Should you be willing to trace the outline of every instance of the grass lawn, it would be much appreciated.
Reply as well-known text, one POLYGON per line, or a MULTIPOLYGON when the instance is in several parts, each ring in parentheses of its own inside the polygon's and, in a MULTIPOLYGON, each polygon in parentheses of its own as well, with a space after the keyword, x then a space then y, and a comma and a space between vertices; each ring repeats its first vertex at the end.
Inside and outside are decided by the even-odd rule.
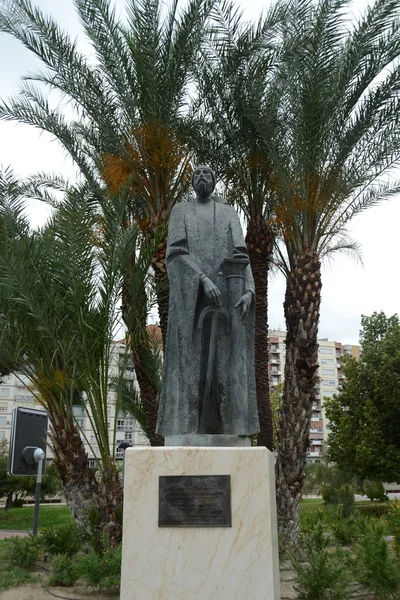
POLYGON ((39 579, 34 575, 33 575, 28 571, 21 569, 18 567, 11 565, 7 558, 7 546, 8 540, 0 540, 0 590, 4 590, 12 587, 16 587, 28 583, 35 583, 39 579))
POLYGON ((300 508, 301 513, 307 512, 315 510, 319 508, 323 508, 325 504, 322 498, 304 498, 306 499, 302 499, 301 503, 300 508))
MULTIPOLYGON (((20 530, 25 531, 31 531, 33 526, 33 519, 34 509, 33 505, 28 507, 14 508, 9 508, 8 517, 4 518, 1 508, 0 517, 0 530, 9 530, 16 531, 20 530)), ((38 530, 45 526, 57 526, 69 523, 72 519, 70 509, 66 506, 40 506, 38 530)))

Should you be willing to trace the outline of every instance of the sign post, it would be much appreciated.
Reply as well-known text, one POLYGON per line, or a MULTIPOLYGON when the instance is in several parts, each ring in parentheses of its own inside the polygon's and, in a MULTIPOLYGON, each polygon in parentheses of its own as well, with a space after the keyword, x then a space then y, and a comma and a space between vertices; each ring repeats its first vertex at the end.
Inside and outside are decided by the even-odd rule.
POLYGON ((36 476, 35 505, 34 511, 33 534, 37 536, 42 476, 45 470, 46 447, 46 443, 48 423, 48 416, 46 411, 33 409, 28 409, 21 407, 15 407, 13 411, 12 427, 10 445, 10 459, 9 470, 11 475, 20 476, 36 476))

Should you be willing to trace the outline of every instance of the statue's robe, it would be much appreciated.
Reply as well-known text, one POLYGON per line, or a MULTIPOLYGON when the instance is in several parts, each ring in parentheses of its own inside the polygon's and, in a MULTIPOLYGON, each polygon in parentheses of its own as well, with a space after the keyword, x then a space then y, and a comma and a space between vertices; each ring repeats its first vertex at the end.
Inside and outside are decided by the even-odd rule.
POLYGON ((247 254, 241 226, 237 213, 231 206, 211 200, 209 222, 202 227, 203 212, 195 201, 177 204, 172 211, 168 230, 167 267, 170 284, 169 315, 162 387, 160 399, 157 432, 164 436, 202 433, 250 436, 259 431, 254 368, 254 283, 250 265, 246 267, 240 295, 228 291, 231 284, 221 274, 221 264, 224 258, 231 258, 239 254, 247 254), (207 276, 221 290, 222 306, 229 311, 231 318, 230 331, 224 317, 220 316, 213 379, 205 429, 199 432, 199 416, 202 407, 211 330, 212 313, 205 318, 203 326, 199 329, 199 319, 203 309, 213 304, 205 295, 201 281, 201 275, 207 276), (245 322, 240 321, 240 308, 233 307, 245 290, 253 292, 253 301, 245 322), (213 235, 204 234, 211 231, 213 235))

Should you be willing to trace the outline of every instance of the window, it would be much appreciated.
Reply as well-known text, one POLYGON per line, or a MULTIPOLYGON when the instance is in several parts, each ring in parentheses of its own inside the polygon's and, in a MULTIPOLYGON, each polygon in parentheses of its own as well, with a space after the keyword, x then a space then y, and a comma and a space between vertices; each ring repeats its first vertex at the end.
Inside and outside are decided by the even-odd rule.
POLYGON ((132 442, 133 440, 133 432, 125 432, 125 441, 128 442, 132 442))
POLYGON ((95 468, 96 466, 97 461, 94 459, 89 459, 88 462, 88 466, 91 468, 95 468))
POLYGON ((335 392, 333 391, 322 391, 321 394, 323 397, 333 397, 335 394, 335 392))
POLYGON ((335 370, 333 369, 321 369, 321 374, 324 376, 334 376, 335 374, 335 370))
POLYGON ((80 417, 84 416, 85 412, 85 407, 80 405, 76 405, 78 406, 73 406, 73 413, 76 417, 80 417))
POLYGON ((5 439, 5 431, 0 430, 0 440, 1 440, 5 439))
POLYGON ((329 365, 334 364, 334 360, 332 359, 326 358, 324 358, 320 360, 322 366, 323 365, 329 365))
POLYGON ((0 386, 0 397, 9 397, 9 388, 7 388, 0 386))
POLYGON ((327 347, 321 347, 320 346, 319 351, 320 354, 331 355, 333 354, 333 348, 327 347))
POLYGON ((336 387, 337 386, 337 382, 332 380, 330 381, 329 382, 328 380, 327 385, 336 387))
POLYGON ((7 424, 7 417, 3 416, 0 416, 0 426, 3 426, 7 424))
POLYGON ((85 426, 85 419, 83 418, 75 418, 75 420, 78 426, 83 429, 85 426))
POLYGON ((128 430, 133 428, 133 420, 131 419, 117 419, 117 430, 120 431, 128 430))
POLYGON ((7 412, 8 408, 8 403, 6 402, 0 402, 0 412, 7 412))
POLYGON ((96 442, 96 438, 95 434, 90 434, 90 441, 91 443, 96 442))
POLYGON ((30 394, 16 394, 15 396, 15 400, 17 403, 24 402, 29 402, 33 403, 34 399, 34 397, 30 394))

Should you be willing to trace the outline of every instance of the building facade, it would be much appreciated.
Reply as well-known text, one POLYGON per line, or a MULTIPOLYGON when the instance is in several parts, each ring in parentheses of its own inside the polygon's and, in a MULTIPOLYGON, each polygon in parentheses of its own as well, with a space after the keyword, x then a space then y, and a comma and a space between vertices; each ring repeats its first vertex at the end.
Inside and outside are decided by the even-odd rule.
MULTIPOLYGON (((323 455, 323 447, 329 433, 329 423, 326 418, 324 408, 324 398, 328 398, 341 391, 344 378, 342 367, 343 357, 349 355, 359 359, 362 354, 360 346, 344 344, 326 339, 319 339, 318 357, 319 361, 319 390, 312 411, 310 434, 310 445, 308 451, 308 462, 319 462, 323 455)), ((37 401, 28 379, 20 374, 11 374, 0 379, 0 439, 10 439, 12 415, 13 408, 17 406, 40 409, 40 405, 37 401)), ((115 456, 122 459, 123 451, 118 449, 118 445, 123 441, 135 446, 149 445, 148 440, 137 422, 130 416, 122 413, 116 414, 116 392, 110 389, 107 398, 107 407, 110 435, 110 445, 112 445, 115 432, 115 456)), ((285 341, 286 333, 282 331, 269 331, 269 371, 271 391, 277 390, 283 382, 285 363, 285 341)), ((110 380, 123 376, 126 386, 138 388, 131 357, 127 357, 125 341, 117 341, 112 344, 110 367, 110 380)), ((78 425, 81 429, 90 465, 94 467, 99 457, 95 434, 91 426, 90 416, 83 404, 73 408, 78 425)), ((148 333, 159 335, 159 327, 151 326, 155 330, 148 333)), ((47 457, 51 457, 50 450, 47 457)))
MULTIPOLYGON (((19 406, 27 408, 43 409, 37 400, 29 380, 21 374, 17 373, 0 378, 0 439, 10 440, 12 414, 13 408, 19 406)), ((115 456, 122 459, 123 451, 118 449, 118 445, 123 441, 135 446, 148 445, 148 439, 143 433, 138 423, 130 416, 120 413, 116 415, 116 393, 111 388, 107 396, 107 411, 109 420, 110 440, 110 446, 112 446, 115 432, 115 456)), ((110 380, 123 376, 126 386, 137 386, 136 379, 131 358, 127 359, 125 342, 113 342, 112 347, 110 365, 110 380)), ((73 406, 77 424, 81 430, 90 465, 94 467, 99 457, 95 434, 91 425, 90 416, 84 405, 73 406)), ((51 458, 51 451, 48 447, 47 458, 51 458)))
MULTIPOLYGON (((323 455, 323 447, 327 440, 329 432, 329 423, 326 418, 324 408, 324 398, 329 398, 341 391, 344 378, 342 367, 343 357, 349 355, 359 359, 362 354, 360 346, 354 345, 344 345, 340 342, 330 341, 326 338, 318 340, 319 347, 318 351, 319 373, 319 390, 312 408, 310 435, 310 444, 307 457, 307 462, 320 462, 323 455)), ((286 332, 270 330, 269 335, 269 349, 270 353, 269 362, 270 387, 273 392, 284 380, 285 354, 285 344, 286 332)))

